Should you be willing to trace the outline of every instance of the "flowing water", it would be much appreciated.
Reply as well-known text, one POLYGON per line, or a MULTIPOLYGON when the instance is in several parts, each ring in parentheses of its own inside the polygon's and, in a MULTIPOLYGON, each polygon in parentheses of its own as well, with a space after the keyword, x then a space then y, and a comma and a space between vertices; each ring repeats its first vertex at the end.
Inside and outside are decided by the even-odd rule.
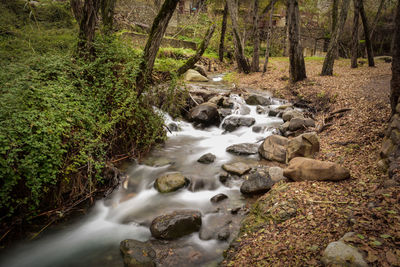
MULTIPOLYGON (((266 131, 259 133, 253 132, 251 127, 241 127, 233 132, 225 133, 223 129, 216 127, 197 129, 190 123, 183 121, 174 121, 165 113, 166 126, 172 122, 176 123, 180 130, 168 134, 168 139, 163 146, 152 151, 143 164, 132 164, 126 171, 126 178, 121 187, 107 199, 97 201, 89 213, 68 225, 47 231, 39 240, 19 245, 6 253, 0 260, 0 265, 9 267, 40 266, 123 266, 123 261, 119 251, 119 243, 125 239, 134 239, 142 241, 151 240, 158 254, 170 250, 175 253, 165 253, 161 266, 191 266, 195 265, 210 266, 221 260, 223 250, 227 248, 233 236, 226 241, 213 240, 201 240, 198 232, 171 242, 152 240, 149 229, 150 222, 157 216, 173 210, 186 209, 194 209, 202 212, 202 227, 219 227, 211 224, 214 218, 231 210, 244 205, 246 201, 239 191, 241 180, 234 181, 228 185, 223 185, 218 178, 223 164, 238 161, 257 161, 258 156, 241 157, 230 154, 225 151, 229 145, 243 143, 257 143, 272 133, 273 129, 283 121, 279 118, 257 114, 255 106, 247 106, 242 98, 237 95, 231 95, 231 99, 235 101, 234 113, 239 113, 242 106, 250 107, 250 114, 245 116, 256 118, 256 125, 266 126, 266 131), (179 171, 191 180, 191 186, 169 194, 160 194, 153 186, 155 179, 161 175, 172 171, 179 171), (205 153, 212 153, 217 156, 215 162, 208 165, 198 163, 197 159, 205 153), (219 193, 224 193, 229 197, 222 206, 211 203, 209 199, 219 193)), ((221 77, 217 76, 207 85, 208 89, 226 92, 226 85, 221 81, 221 77)), ((241 218, 240 214, 231 216, 230 220, 237 226, 241 218)), ((273 100, 275 105, 280 105, 281 101, 273 100)))

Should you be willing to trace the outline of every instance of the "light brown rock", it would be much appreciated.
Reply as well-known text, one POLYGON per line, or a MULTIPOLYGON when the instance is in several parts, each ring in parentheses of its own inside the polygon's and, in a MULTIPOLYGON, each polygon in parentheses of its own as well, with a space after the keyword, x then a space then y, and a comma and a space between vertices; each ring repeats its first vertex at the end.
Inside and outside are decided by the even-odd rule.
POLYGON ((313 158, 315 154, 315 153, 319 152, 320 148, 319 138, 315 132, 311 132, 313 133, 306 133, 292 139, 290 139, 287 145, 286 158, 286 163, 290 161, 292 159, 296 157, 302 157, 313 158))
POLYGON ((327 162, 301 157, 296 157, 289 162, 289 166, 284 170, 284 176, 292 180, 297 181, 304 181, 308 180, 313 181, 327 181, 325 180, 333 181, 337 181, 346 179, 350 177, 350 172, 346 169, 335 163, 331 162, 327 162))
POLYGON ((251 170, 251 167, 246 164, 241 162, 236 162, 238 163, 228 164, 224 164, 222 167, 224 170, 230 173, 235 174, 240 176, 246 173, 251 170))
POLYGON ((286 159, 286 146, 288 143, 288 138, 277 135, 272 135, 267 137, 263 143, 259 148, 259 152, 262 157, 269 160, 278 162, 285 163, 286 159))

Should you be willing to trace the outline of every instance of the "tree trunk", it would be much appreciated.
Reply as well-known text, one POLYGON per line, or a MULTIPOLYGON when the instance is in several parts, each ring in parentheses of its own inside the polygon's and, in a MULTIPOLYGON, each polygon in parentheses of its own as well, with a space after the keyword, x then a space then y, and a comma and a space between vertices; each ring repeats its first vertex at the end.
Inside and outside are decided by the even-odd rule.
POLYGON ((116 0, 101 0, 101 12, 103 23, 103 32, 106 34, 108 34, 112 32, 113 25, 113 21, 115 6, 116 0))
POLYGON ((147 41, 144 50, 142 60, 140 64, 139 69, 140 70, 136 79, 136 85, 139 98, 149 81, 153 68, 156 57, 158 51, 163 37, 167 28, 169 22, 175 10, 179 0, 165 0, 158 14, 155 18, 147 41))
POLYGON ((188 59, 188 61, 182 66, 177 70, 178 75, 182 75, 183 74, 188 70, 194 67, 194 66, 202 56, 204 52, 208 46, 216 27, 215 24, 212 24, 207 31, 202 42, 197 50, 195 55, 188 59))
POLYGON ((369 28, 367 19, 364 8, 363 1, 364 0, 358 0, 359 2, 359 8, 362 21, 364 30, 365 40, 366 47, 367 51, 368 61, 370 67, 374 67, 375 66, 373 53, 372 49, 372 45, 369 36, 369 28))
POLYGON ((358 57, 359 37, 358 33, 359 29, 359 11, 358 2, 357 0, 353 0, 354 10, 353 26, 352 37, 352 48, 351 67, 353 68, 357 68, 358 66, 357 59, 358 61, 358 57))
POLYGON ((153 2, 157 12, 160 10, 161 4, 161 0, 153 0, 153 2))
POLYGON ((392 111, 392 114, 394 114, 396 110, 396 107, 398 103, 400 95, 400 1, 398 1, 397 6, 396 18, 395 23, 394 46, 393 52, 392 71, 391 90, 390 99, 392 111))
POLYGON ((226 1, 224 7, 222 23, 221 28, 221 34, 219 48, 219 59, 222 63, 223 62, 224 52, 224 44, 226 31, 227 25, 228 9, 228 5, 226 1))
POLYGON ((289 71, 290 75, 290 81, 293 83, 306 79, 306 72, 304 59, 301 46, 300 37, 300 23, 298 1, 296 0, 287 0, 287 9, 289 21, 288 20, 289 38, 289 55, 290 67, 289 71))
POLYGON ((232 24, 233 38, 235 49, 235 55, 237 62, 239 71, 247 74, 250 73, 250 66, 244 55, 239 30, 237 19, 237 6, 234 0, 227 0, 228 6, 228 10, 231 18, 232 24))
POLYGON ((82 0, 70 0, 70 3, 73 14, 75 18, 78 23, 79 25, 81 20, 83 9, 83 4, 82 0))
POLYGON ((96 22, 97 24, 97 16, 100 5, 100 0, 85 0, 82 11, 81 16, 79 31, 78 50, 78 56, 87 58, 93 56, 94 56, 93 39, 94 41, 96 22))
POLYGON ((331 33, 333 33, 336 27, 338 20, 339 11, 338 13, 339 5, 339 0, 333 0, 332 5, 332 18, 331 29, 331 33))
POLYGON ((284 37, 283 40, 283 56, 286 57, 289 55, 289 26, 288 28, 289 16, 288 12, 287 10, 285 17, 284 37))
POLYGON ((259 0, 254 0, 253 19, 253 39, 254 43, 253 48, 253 54, 251 67, 251 71, 254 72, 258 72, 259 70, 259 55, 260 37, 260 33, 258 25, 258 12, 259 0))
POLYGON ((383 8, 385 1, 386 0, 381 0, 381 1, 376 14, 373 22, 371 26, 370 36, 369 37, 372 43, 373 36, 376 29, 376 27, 378 23, 379 18, 383 8))
POLYGON ((270 41, 272 33, 272 21, 274 9, 274 5, 276 1, 277 0, 272 0, 271 3, 273 3, 271 9, 269 20, 267 36, 266 41, 265 61, 264 64, 263 69, 263 73, 264 75, 267 71, 268 64, 269 60, 270 44, 270 41))
POLYGON ((339 19, 334 31, 332 34, 328 48, 327 54, 324 61, 322 70, 321 75, 333 75, 333 68, 336 55, 337 47, 338 49, 338 42, 343 30, 346 20, 350 2, 350 0, 343 0, 339 19))

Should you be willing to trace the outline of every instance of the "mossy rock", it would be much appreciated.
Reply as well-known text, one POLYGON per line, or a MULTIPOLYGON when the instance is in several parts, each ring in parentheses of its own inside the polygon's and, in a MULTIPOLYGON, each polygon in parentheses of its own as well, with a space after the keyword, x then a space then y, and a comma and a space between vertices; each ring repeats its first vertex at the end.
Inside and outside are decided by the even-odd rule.
POLYGON ((170 173, 162 176, 158 178, 155 182, 155 188, 161 193, 167 193, 175 191, 189 184, 189 180, 186 178, 180 173, 176 172, 177 173, 170 173))

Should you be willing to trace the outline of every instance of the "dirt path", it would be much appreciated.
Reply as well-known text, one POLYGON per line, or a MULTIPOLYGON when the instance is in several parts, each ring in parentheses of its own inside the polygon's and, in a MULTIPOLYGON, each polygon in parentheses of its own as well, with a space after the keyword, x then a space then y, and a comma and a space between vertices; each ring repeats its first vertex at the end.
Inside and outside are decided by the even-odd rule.
POLYGON ((307 103, 318 111, 314 115, 317 122, 317 128, 325 124, 332 124, 319 134, 322 150, 317 158, 336 162, 350 169, 352 178, 342 182, 314 182, 278 183, 271 191, 260 198, 244 222, 242 234, 229 250, 223 265, 228 266, 320 266, 321 254, 328 244, 339 239, 347 232, 357 232, 356 238, 351 242, 364 252, 369 263, 376 266, 387 266, 400 265, 400 192, 399 187, 384 187, 383 182, 387 176, 375 167, 379 157, 378 153, 390 113, 389 98, 390 64, 379 62, 376 68, 361 67, 357 69, 350 69, 348 60, 339 61, 335 65, 335 75, 331 77, 319 77, 322 61, 310 61, 306 62, 309 79, 293 87, 288 87, 286 79, 288 63, 283 60, 273 60, 268 74, 263 77, 259 74, 238 77, 241 87, 256 87, 272 91, 276 96, 285 98, 295 102, 307 103), (290 215, 291 219, 281 222, 265 215, 273 213, 280 215, 290 215), (330 117, 332 112, 345 108, 352 109, 330 117))

